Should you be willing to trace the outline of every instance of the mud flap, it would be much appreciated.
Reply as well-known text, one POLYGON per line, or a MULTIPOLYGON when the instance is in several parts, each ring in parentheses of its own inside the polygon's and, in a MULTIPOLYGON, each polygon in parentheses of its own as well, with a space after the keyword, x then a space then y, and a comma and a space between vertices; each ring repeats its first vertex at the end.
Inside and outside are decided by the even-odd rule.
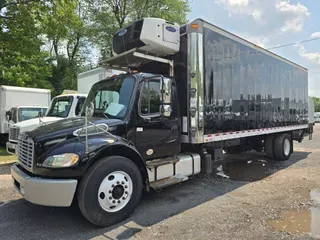
POLYGON ((274 146, 273 148, 274 142, 274 136, 272 135, 270 135, 266 137, 265 142, 265 151, 268 158, 273 159, 274 159, 274 146))

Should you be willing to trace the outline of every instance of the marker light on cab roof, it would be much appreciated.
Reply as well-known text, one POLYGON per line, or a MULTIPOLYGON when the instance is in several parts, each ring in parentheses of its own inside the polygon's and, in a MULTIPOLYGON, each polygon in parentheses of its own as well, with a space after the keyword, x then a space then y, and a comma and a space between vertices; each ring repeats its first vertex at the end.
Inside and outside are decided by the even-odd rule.
POLYGON ((198 28, 198 24, 191 24, 191 28, 196 29, 198 28))

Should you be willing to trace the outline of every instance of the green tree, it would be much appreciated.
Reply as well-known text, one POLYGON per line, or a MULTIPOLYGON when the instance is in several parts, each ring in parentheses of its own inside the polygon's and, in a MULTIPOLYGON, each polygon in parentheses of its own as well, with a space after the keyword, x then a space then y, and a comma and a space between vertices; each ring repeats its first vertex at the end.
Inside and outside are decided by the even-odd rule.
POLYGON ((313 98, 315 110, 315 112, 320 112, 320 98, 314 97, 313 98))
POLYGON ((50 46, 51 57, 55 60, 53 71, 53 75, 50 81, 55 89, 55 94, 59 94, 65 89, 77 89, 77 75, 85 63, 87 59, 85 58, 86 54, 84 50, 86 45, 88 44, 86 26, 86 6, 84 2, 80 0, 58 0, 60 1, 55 1, 50 4, 50 10, 43 20, 42 27, 43 25, 44 33, 50 46))
POLYGON ((53 95, 59 94, 65 89, 76 89, 77 78, 77 74, 89 64, 87 60, 88 50, 86 47, 88 43, 86 36, 86 6, 84 0, 12 0, 0 1, 0 24, 1 28, 0 41, 0 84, 16 85, 21 86, 54 88, 53 95))
POLYGON ((41 15, 45 6, 42 1, 34 1, 30 0, 20 1, 9 0, 0 2, 0 84, 46 88, 50 88, 51 87, 47 80, 51 73, 51 60, 48 52, 42 51, 41 47, 43 43, 41 39, 41 29, 39 24, 41 21, 41 15))
POLYGON ((122 28, 126 25, 137 20, 147 17, 156 17, 163 18, 169 21, 177 22, 179 24, 185 23, 187 14, 190 10, 189 3, 185 0, 86 0, 87 3, 90 10, 91 21, 90 31, 91 29, 91 39, 95 45, 99 48, 102 56, 104 58, 111 55, 111 41, 114 32, 122 28))

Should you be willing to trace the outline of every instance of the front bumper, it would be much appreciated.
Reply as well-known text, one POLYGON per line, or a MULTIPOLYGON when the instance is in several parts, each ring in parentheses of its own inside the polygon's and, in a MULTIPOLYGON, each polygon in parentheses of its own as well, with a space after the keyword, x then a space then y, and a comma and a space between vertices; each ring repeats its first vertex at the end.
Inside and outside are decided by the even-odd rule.
POLYGON ((77 183, 78 181, 74 179, 48 179, 30 176, 23 171, 19 169, 18 164, 14 164, 11 168, 11 175, 14 180, 14 184, 18 192, 28 201, 35 204, 46 206, 67 207, 71 205, 76 189, 77 183))
POLYGON ((7 142, 6 145, 6 149, 9 154, 16 154, 17 143, 11 142, 7 142))

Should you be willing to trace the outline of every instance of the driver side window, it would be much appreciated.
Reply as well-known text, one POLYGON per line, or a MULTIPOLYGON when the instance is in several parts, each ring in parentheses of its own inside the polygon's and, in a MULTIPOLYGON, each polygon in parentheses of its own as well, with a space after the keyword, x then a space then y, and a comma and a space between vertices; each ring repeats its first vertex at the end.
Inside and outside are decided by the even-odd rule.
POLYGON ((156 115, 161 113, 159 111, 160 107, 160 80, 150 80, 144 82, 140 97, 139 109, 141 109, 139 111, 141 115, 156 115))

